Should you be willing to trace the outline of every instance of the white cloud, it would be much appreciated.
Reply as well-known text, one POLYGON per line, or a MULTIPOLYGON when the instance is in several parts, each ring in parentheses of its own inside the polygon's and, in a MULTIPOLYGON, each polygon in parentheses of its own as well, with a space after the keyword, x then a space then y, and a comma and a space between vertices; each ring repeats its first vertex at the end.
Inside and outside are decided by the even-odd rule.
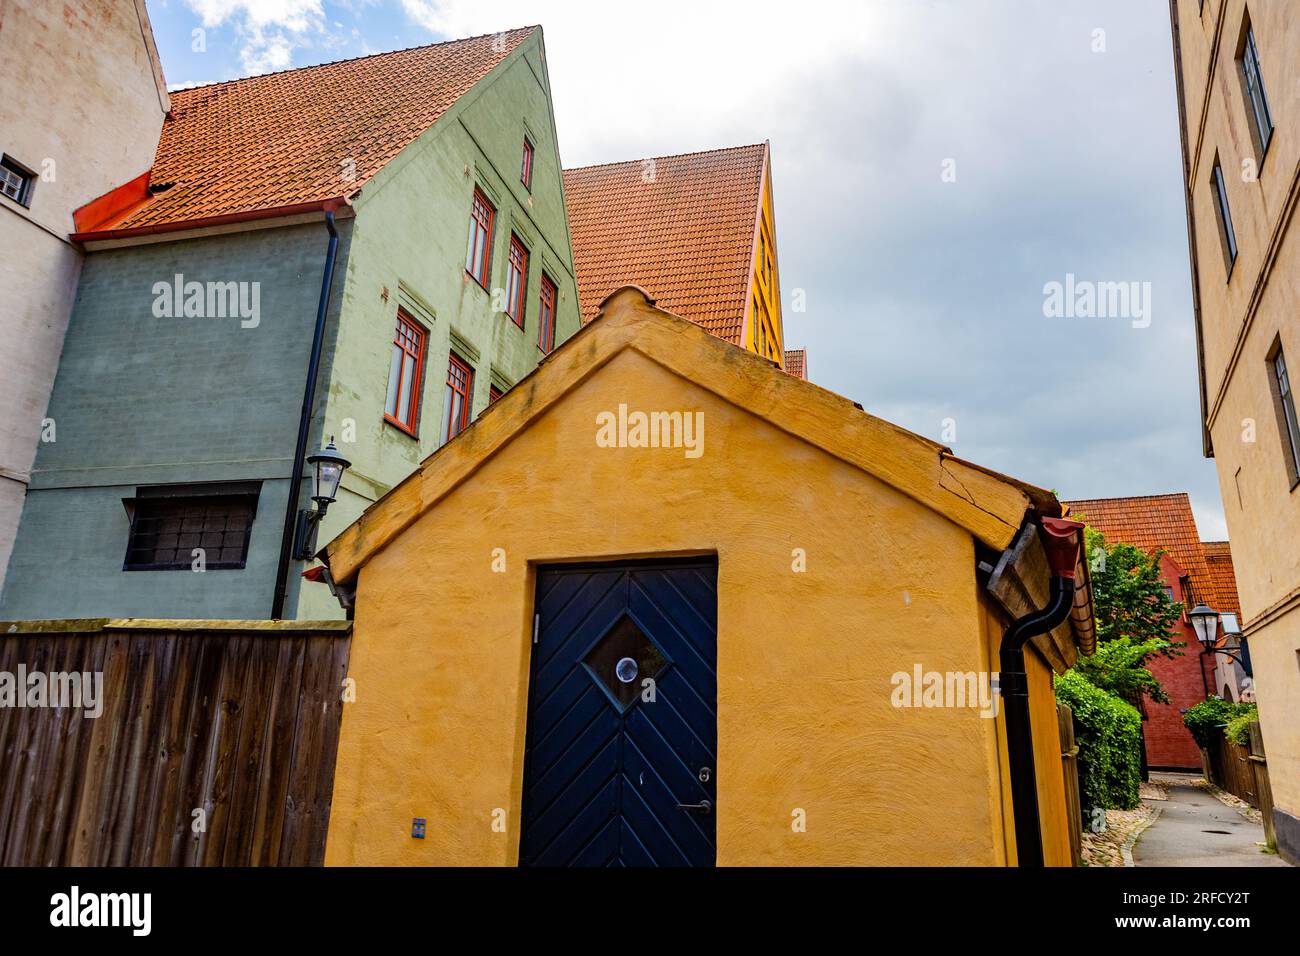
POLYGON ((400 0, 409 19, 445 40, 537 23, 544 25, 562 163, 567 167, 771 140, 783 290, 805 289, 809 311, 784 315, 788 343, 809 346, 815 381, 935 439, 944 416, 958 419, 957 453, 1075 497, 1189 490, 1205 533, 1223 527, 1214 467, 1200 457, 1195 363, 1167 9, 1125 0, 869 0, 798 0, 657 0, 655 4, 575 0, 400 0), (1048 323, 1041 314, 1043 284, 1068 272, 1094 279, 1153 282, 1157 312, 1150 330, 1094 321, 1048 323), (1060 350, 1072 355, 1070 375, 1044 359, 1060 350), (1093 29, 1107 29, 1108 53, 1092 53, 1093 29), (941 181, 941 163, 955 160, 956 182, 941 181))
POLYGON ((231 19, 239 21, 250 29, 264 29, 268 27, 280 27, 295 32, 304 32, 318 24, 323 16, 321 0, 187 0, 188 4, 200 17, 205 26, 217 26, 231 19))
POLYGON ((326 26, 321 0, 187 0, 188 5, 199 17, 204 28, 218 28, 230 22, 242 40, 240 54, 243 67, 250 75, 292 67, 294 50, 310 45, 314 36, 325 32, 326 26))
POLYGON ((186 81, 166 84, 168 92, 177 92, 213 84, 220 81, 214 80, 190 80, 186 81))
POLYGON ((286 69, 292 65, 292 54, 296 44, 288 37, 282 33, 277 33, 271 37, 258 36, 257 43, 246 46, 241 55, 242 61, 249 74, 256 74, 286 69))
POLYGON ((712 2, 662 0, 654 4, 541 0, 402 0, 402 7, 413 21, 444 38, 457 38, 539 23, 544 27, 557 116, 566 164, 571 165, 763 140, 775 128, 773 110, 794 76, 820 71, 837 62, 873 55, 889 44, 889 25, 896 17, 894 0, 884 4, 804 2, 793 17, 788 4, 767 0, 712 2))

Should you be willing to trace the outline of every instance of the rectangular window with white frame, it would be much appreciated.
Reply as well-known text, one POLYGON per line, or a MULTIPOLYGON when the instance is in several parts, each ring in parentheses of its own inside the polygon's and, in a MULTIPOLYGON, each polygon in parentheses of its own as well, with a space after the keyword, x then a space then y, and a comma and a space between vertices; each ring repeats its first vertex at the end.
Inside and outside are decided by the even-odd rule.
POLYGON ((32 192, 36 176, 32 171, 6 154, 0 157, 0 194, 24 207, 30 207, 32 192))

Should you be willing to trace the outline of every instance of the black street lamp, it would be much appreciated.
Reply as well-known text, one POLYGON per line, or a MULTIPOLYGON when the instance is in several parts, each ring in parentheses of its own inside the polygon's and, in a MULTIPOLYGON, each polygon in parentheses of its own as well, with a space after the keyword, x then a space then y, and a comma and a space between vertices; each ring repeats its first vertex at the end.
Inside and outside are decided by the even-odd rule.
POLYGON ((300 509, 295 540, 294 557, 299 560, 311 560, 316 553, 316 535, 319 524, 325 515, 329 505, 335 501, 344 471, 352 464, 339 453, 332 438, 325 448, 306 457, 306 461, 314 467, 312 500, 318 504, 316 510, 300 509))
POLYGON ((1245 664, 1239 655, 1239 648, 1215 646, 1220 618, 1219 613, 1202 603, 1191 610, 1189 614, 1198 640, 1203 648, 1202 655, 1221 654, 1245 668, 1245 664))

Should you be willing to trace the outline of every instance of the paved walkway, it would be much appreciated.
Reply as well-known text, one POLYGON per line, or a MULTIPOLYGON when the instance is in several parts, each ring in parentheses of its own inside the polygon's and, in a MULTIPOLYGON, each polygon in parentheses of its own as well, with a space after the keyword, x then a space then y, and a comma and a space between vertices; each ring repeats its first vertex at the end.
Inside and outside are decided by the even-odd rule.
POLYGON ((1152 778, 1169 783, 1168 799, 1158 804, 1160 812, 1154 823, 1141 834, 1132 852, 1135 866, 1214 867, 1287 867, 1287 863, 1277 855, 1262 852, 1263 829, 1195 784, 1196 775, 1153 774, 1152 778))

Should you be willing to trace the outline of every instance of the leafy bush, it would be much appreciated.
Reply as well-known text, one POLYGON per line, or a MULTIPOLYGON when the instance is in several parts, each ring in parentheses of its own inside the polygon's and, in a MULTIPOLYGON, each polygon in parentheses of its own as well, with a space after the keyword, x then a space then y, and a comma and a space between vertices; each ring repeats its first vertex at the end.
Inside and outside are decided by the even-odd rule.
POLYGON ((1055 680, 1056 699, 1072 709, 1076 727, 1076 742, 1079 748, 1080 796, 1084 818, 1088 818, 1094 808, 1133 809, 1138 805, 1141 761, 1140 742, 1141 718, 1135 707, 1095 686, 1080 674, 1070 671, 1055 680))
POLYGON ((1202 749, 1209 749, 1218 740, 1223 729, 1234 719, 1248 715, 1250 720, 1257 719, 1255 705, 1248 703, 1235 703, 1216 697, 1211 697, 1188 709, 1183 718, 1183 722, 1202 749))
POLYGON ((1158 681, 1145 665, 1153 657, 1177 652, 1175 643, 1155 637, 1138 643, 1126 635, 1099 641, 1093 655, 1079 658, 1073 669, 1095 686, 1130 703, 1139 702, 1144 696, 1157 703, 1168 703, 1169 699, 1158 681))
MULTIPOLYGON (((1164 642, 1155 650, 1164 657, 1179 655, 1184 642, 1178 641, 1183 605, 1171 601, 1166 594, 1159 554, 1148 554, 1134 545, 1122 542, 1108 544, 1102 534, 1089 525, 1085 532, 1090 565, 1098 640, 1103 643, 1126 636, 1139 644, 1152 640, 1164 642)), ((1087 523, 1087 515, 1078 516, 1087 523)))
POLYGON ((1250 744, 1249 723, 1258 720, 1257 706, 1253 703, 1237 704, 1239 710, 1237 715, 1229 720, 1225 729, 1225 735, 1229 741, 1235 744, 1244 746, 1250 744))

